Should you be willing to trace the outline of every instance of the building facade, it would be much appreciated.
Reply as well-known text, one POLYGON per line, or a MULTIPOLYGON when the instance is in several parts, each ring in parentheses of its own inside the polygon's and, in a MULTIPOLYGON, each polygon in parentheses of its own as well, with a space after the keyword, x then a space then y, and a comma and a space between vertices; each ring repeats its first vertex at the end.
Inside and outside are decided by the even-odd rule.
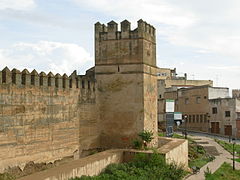
POLYGON ((165 100, 168 99, 176 99, 177 97, 177 90, 180 88, 188 88, 198 86, 205 86, 203 85, 211 86, 213 85, 213 81, 209 80, 188 80, 187 78, 187 74, 185 73, 183 77, 181 77, 177 76, 176 69, 159 68, 158 73, 158 120, 159 128, 163 130, 164 129, 166 120, 165 119, 165 100))
POLYGON ((224 98, 229 97, 229 89, 227 88, 213 87, 207 85, 205 86, 198 86, 186 88, 182 88, 172 91, 165 92, 164 97, 167 99, 171 99, 175 100, 175 112, 180 112, 183 114, 188 116, 187 123, 186 125, 189 130, 202 131, 206 132, 210 132, 210 118, 211 118, 209 109, 210 107, 209 100, 219 98, 224 98))
POLYGON ((219 134, 227 136, 240 137, 240 99, 234 98, 216 98, 218 99, 213 99, 209 100, 210 123, 211 133, 219 134))

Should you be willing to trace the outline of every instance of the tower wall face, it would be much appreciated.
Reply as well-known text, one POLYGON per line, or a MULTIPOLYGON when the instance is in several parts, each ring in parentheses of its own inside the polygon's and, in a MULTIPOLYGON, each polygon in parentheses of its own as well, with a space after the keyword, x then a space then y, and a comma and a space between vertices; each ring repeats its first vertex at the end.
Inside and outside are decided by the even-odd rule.
POLYGON ((138 28, 132 31, 130 29, 130 23, 126 21, 121 22, 121 32, 117 31, 117 25, 115 22, 111 22, 106 26, 99 23, 95 24, 95 72, 98 88, 97 101, 99 104, 100 110, 101 132, 100 136, 102 147, 128 147, 132 145, 132 141, 136 138, 138 133, 144 130, 149 130, 157 134, 157 96, 156 59, 155 30, 152 26, 141 20, 138 23, 138 28))
POLYGON ((104 24, 96 23, 95 26, 95 65, 120 64, 128 64, 143 63, 147 64, 151 66, 156 66, 156 57, 155 28, 152 26, 141 20, 138 21, 138 26, 135 30, 131 31, 129 22, 125 20, 121 24, 121 31, 118 31, 116 22, 111 21, 106 27, 104 24), (116 28, 112 28, 113 25, 116 28), (123 28, 127 26, 129 28, 123 28))

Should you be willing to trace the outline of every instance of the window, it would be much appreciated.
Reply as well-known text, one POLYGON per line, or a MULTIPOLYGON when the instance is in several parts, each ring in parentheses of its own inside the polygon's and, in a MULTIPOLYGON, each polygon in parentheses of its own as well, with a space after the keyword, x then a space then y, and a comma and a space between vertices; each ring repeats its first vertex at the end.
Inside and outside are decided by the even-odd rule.
POLYGON ((201 113, 200 118, 200 123, 204 122, 203 121, 203 115, 201 113))
POLYGON ((196 115, 196 121, 198 124, 199 120, 199 115, 196 115))
POLYGON ((85 83, 83 79, 82 81, 82 87, 84 90, 85 87, 85 83))
POLYGON ((204 123, 208 122, 207 121, 207 115, 205 113, 204 118, 204 123))
POLYGON ((193 123, 195 123, 195 115, 192 115, 193 123))
POLYGON ((240 112, 237 112, 237 119, 240 119, 240 112))
POLYGON ((213 107, 212 110, 212 114, 217 114, 217 107, 213 107))
POLYGON ((225 111, 225 117, 230 117, 230 111, 225 111))
POLYGON ((201 97, 196 97, 196 103, 199 104, 200 104, 201 97))
POLYGON ((192 116, 190 114, 189 116, 189 123, 191 123, 191 120, 192 116))
POLYGON ((185 98, 185 104, 189 104, 189 98, 185 98))

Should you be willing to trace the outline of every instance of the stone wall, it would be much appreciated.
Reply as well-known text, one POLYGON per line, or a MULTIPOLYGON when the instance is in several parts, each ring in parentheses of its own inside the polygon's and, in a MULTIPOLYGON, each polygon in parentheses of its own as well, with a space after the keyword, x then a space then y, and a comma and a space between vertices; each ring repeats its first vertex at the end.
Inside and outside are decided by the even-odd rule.
POLYGON ((26 70, 21 72, 15 69, 11 71, 7 68, 0 72, 0 161, 0 171, 9 166, 18 166, 23 167, 25 163, 30 161, 39 162, 47 162, 73 155, 75 152, 98 147, 98 133, 96 125, 98 119, 96 115, 97 109, 95 101, 94 78, 90 76, 77 76, 75 72, 70 76, 64 75, 64 76, 42 73, 38 74, 35 70, 30 73, 26 70))
POLYGON ((67 164, 62 165, 54 168, 47 171, 43 171, 35 174, 20 178, 19 180, 69 180, 70 178, 79 177, 84 176, 82 175, 91 176, 97 175, 108 165, 114 163, 121 163, 123 160, 123 151, 121 150, 106 150, 108 151, 101 152, 81 159, 70 162, 67 164))
MULTIPOLYGON (((129 162, 133 159, 136 154, 141 153, 146 153, 150 155, 153 153, 151 150, 145 151, 129 149, 117 149, 113 150, 109 150, 92 155, 78 160, 73 161, 51 169, 20 178, 19 180, 67 180, 76 177, 80 177, 84 175, 88 176, 92 176, 100 174, 104 169, 108 165, 114 163, 116 164, 124 162, 129 162)), ((159 148, 156 150, 160 153, 163 154, 167 163, 174 163, 188 171, 188 141, 183 139, 168 138, 162 137, 159 140, 159 148)))
POLYGON ((157 78, 156 74, 157 72, 157 68, 152 67, 145 65, 144 67, 144 71, 145 73, 143 77, 144 85, 143 91, 144 103, 144 130, 147 130, 153 132, 154 134, 155 139, 151 142, 154 144, 155 142, 155 146, 156 148, 158 141, 157 142, 158 133, 157 135, 158 130, 158 126, 157 119, 158 112, 157 106, 158 108, 157 97, 157 78))
POLYGON ((143 95, 143 74, 141 73, 135 74, 127 72, 132 71, 138 71, 142 69, 142 65, 120 65, 120 72, 117 71, 117 66, 112 65, 111 68, 112 70, 116 69, 115 73, 110 74, 106 73, 110 66, 96 66, 96 78, 98 81, 98 97, 97 101, 102 103, 100 104, 101 128, 101 145, 104 147, 126 148, 132 145, 132 141, 137 137, 137 133, 143 130, 144 124, 143 120, 144 116, 143 95))

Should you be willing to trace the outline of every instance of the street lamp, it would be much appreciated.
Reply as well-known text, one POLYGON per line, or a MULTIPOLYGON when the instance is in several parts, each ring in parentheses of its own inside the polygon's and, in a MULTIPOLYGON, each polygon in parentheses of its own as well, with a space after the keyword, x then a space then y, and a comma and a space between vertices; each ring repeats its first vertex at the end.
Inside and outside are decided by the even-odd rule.
POLYGON ((232 138, 233 152, 233 170, 235 170, 235 138, 232 138))

